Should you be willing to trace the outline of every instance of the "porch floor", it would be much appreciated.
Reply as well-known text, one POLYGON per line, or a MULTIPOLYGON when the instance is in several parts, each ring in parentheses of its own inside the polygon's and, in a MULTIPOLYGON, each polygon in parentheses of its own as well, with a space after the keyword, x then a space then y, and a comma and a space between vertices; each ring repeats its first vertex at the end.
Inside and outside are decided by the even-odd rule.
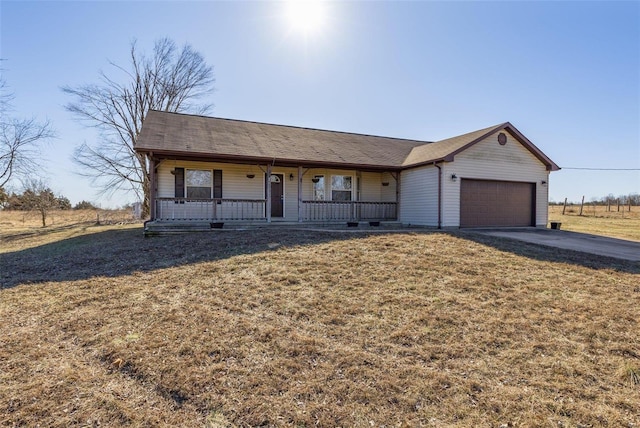
POLYGON ((268 223, 265 221, 232 221, 218 222, 196 221, 147 221, 144 227, 144 236, 153 236, 165 234, 200 232, 213 232, 227 230, 242 230, 268 228, 273 228, 335 230, 348 230, 352 231, 361 230, 397 230, 403 228, 402 222, 396 221, 362 221, 350 223, 345 221, 335 222, 307 222, 275 221, 268 223))

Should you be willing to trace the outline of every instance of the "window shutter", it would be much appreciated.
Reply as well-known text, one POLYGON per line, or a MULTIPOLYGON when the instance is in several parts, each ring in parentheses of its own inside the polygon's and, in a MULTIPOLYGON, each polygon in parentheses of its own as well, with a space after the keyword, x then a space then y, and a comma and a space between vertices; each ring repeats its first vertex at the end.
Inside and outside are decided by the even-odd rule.
POLYGON ((175 192, 174 196, 177 198, 181 198, 185 196, 185 173, 184 168, 174 168, 175 186, 175 192))
POLYGON ((222 198, 222 170, 214 170, 213 173, 213 198, 222 198))

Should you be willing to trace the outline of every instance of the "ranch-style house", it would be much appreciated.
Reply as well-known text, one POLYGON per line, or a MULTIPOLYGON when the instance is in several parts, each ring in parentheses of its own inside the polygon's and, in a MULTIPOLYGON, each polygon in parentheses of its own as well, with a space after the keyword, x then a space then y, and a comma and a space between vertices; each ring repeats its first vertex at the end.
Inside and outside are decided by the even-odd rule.
POLYGON ((151 173, 151 222, 265 223, 280 222, 311 223, 384 222, 445 228, 470 227, 547 227, 549 172, 561 169, 509 122, 435 142, 428 142, 156 111, 149 111, 134 149, 148 157, 151 173))

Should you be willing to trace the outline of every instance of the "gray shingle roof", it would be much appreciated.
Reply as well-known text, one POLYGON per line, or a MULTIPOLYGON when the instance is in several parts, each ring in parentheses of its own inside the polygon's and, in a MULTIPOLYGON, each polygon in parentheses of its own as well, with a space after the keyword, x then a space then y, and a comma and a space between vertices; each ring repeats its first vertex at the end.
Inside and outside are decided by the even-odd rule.
MULTIPOLYGON (((149 111, 136 145, 136 150, 143 153, 153 152, 157 154, 195 157, 260 161, 274 160, 281 163, 302 163, 306 165, 345 165, 375 168, 399 169, 435 161, 446 160, 462 149, 487 135, 512 126, 507 123, 434 143, 429 142, 305 128, 156 111, 149 111)), ((555 165, 542 154, 545 163, 555 165)), ((532 144, 522 136, 524 144, 532 144)))

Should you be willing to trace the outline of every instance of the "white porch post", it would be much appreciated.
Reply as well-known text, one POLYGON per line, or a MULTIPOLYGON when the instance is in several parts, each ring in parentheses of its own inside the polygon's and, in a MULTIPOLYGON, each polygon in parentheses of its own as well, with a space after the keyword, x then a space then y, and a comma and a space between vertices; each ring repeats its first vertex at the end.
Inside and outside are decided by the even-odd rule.
POLYGON ((302 201, 302 180, 303 182, 302 166, 298 166, 298 187, 297 191, 298 195, 298 222, 302 222, 303 220, 302 213, 303 215, 302 208, 303 208, 302 201))
POLYGON ((401 192, 401 172, 399 171, 397 172, 396 173, 396 221, 400 221, 400 210, 401 202, 400 204, 401 192))
POLYGON ((150 166, 149 164, 150 179, 149 188, 150 186, 149 205, 149 212, 150 220, 155 220, 157 215, 156 210, 156 198, 157 186, 156 181, 157 177, 157 173, 156 169, 157 167, 155 159, 149 155, 150 166))
POLYGON ((267 166, 265 190, 266 196, 266 217, 267 223, 271 223, 271 164, 268 164, 267 166))
POLYGON ((356 203, 353 204, 353 210, 352 215, 354 220, 358 221, 360 218, 360 208, 358 203, 361 199, 362 176, 362 172, 358 169, 356 172, 356 203))

